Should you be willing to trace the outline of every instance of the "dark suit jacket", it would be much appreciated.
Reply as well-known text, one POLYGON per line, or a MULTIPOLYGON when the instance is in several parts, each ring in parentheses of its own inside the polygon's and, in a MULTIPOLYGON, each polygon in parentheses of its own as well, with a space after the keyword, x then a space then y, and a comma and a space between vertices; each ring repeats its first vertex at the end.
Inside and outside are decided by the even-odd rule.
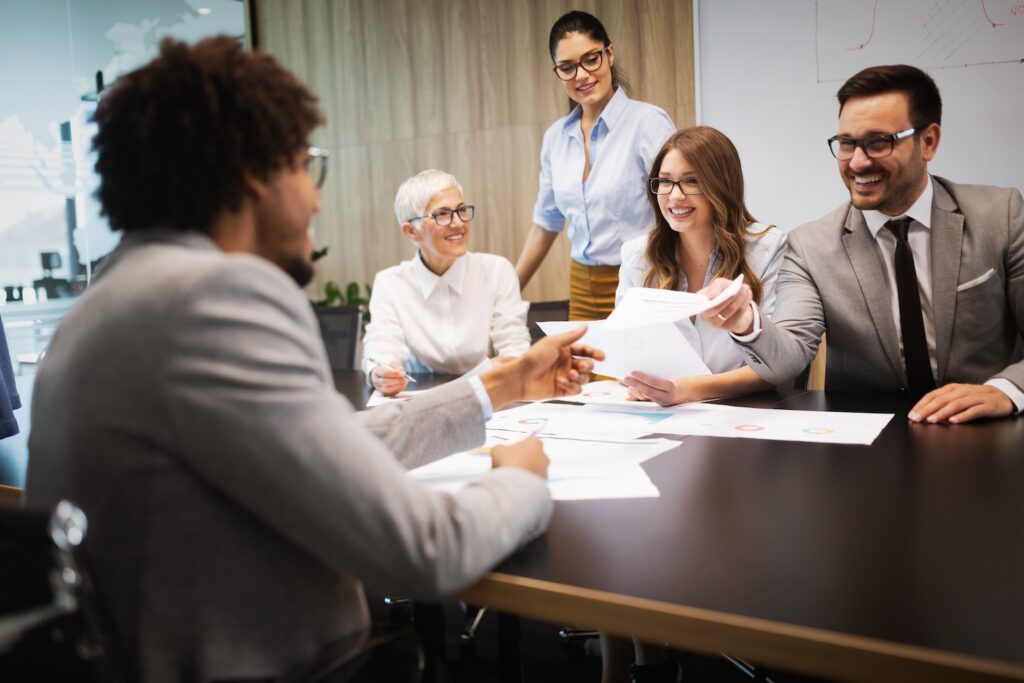
MULTIPOLYGON (((847 203, 824 217, 795 229, 789 236, 788 249, 778 280, 776 310, 772 320, 762 319, 762 334, 746 345, 748 363, 762 379, 777 385, 789 382, 807 366, 815 353, 822 333, 827 331, 826 388, 839 391, 904 392, 908 384, 890 301, 890 290, 880 252, 861 212, 847 203)), ((980 383, 999 376, 1024 389, 1021 334, 1024 329, 1024 208, 1019 190, 986 186, 959 185, 935 176, 931 227, 932 293, 936 343, 937 385, 955 382, 980 383)))
POLYGON ((19 427, 13 411, 21 407, 21 400, 16 386, 8 347, 2 321, 0 319, 0 439, 19 434, 19 427))

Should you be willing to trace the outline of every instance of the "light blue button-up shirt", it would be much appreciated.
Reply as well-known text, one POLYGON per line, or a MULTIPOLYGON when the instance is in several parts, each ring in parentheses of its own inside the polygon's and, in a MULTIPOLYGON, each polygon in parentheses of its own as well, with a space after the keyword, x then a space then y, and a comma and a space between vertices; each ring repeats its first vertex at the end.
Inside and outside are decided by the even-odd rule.
POLYGON ((538 195, 533 214, 533 222, 546 230, 557 232, 563 230, 567 219, 572 259, 586 265, 619 265, 621 244, 651 228, 653 220, 645 189, 651 163, 665 141, 676 129, 669 115, 659 107, 629 98, 622 88, 618 88, 593 127, 590 142, 590 173, 586 183, 582 180, 585 161, 584 144, 580 122, 582 108, 577 106, 570 114, 555 122, 545 133, 542 145, 538 195))

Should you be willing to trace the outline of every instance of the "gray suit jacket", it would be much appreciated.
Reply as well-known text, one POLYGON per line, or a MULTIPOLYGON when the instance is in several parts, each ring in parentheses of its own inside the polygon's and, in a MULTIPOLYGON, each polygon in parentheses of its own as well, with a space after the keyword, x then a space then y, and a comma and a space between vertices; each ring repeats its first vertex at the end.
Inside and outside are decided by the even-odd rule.
POLYGON ((89 546, 121 636, 132 653, 140 681, 174 681, 271 677, 314 655, 325 642, 360 639, 368 622, 362 583, 381 592, 431 599, 460 589, 546 527, 552 506, 545 482, 524 470, 500 469, 483 483, 451 496, 426 489, 405 475, 405 468, 483 442, 481 405, 466 382, 457 382, 415 400, 359 414, 335 390, 313 312, 303 294, 282 271, 258 257, 223 254, 203 235, 127 235, 101 275, 63 321, 39 370, 34 397, 27 498, 30 508, 47 508, 63 497, 79 503, 89 517, 89 546))
MULTIPOLYGON (((904 392, 907 380, 891 307, 889 285, 880 253, 860 211, 847 203, 820 219, 797 228, 789 235, 788 250, 777 281, 777 305, 772 321, 762 319, 763 332, 746 346, 747 362, 762 379, 777 385, 789 382, 807 366, 816 351, 821 334, 827 331, 826 389, 843 391, 904 392)), ((956 184, 933 175, 932 239, 931 244, 933 309, 936 339, 937 385, 955 382, 980 383, 999 376, 1024 389, 1021 334, 1024 329, 1024 208, 1019 190, 956 184)))

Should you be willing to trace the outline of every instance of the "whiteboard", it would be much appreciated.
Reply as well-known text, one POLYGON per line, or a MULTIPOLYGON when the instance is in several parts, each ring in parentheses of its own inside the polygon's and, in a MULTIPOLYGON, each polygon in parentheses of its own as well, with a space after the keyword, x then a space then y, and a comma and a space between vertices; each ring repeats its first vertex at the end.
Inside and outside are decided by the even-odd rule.
POLYGON ((694 0, 698 83, 698 122, 721 129, 737 146, 743 163, 748 207, 759 220, 790 229, 821 216, 849 198, 825 141, 836 132, 838 105, 834 94, 846 79, 864 67, 905 62, 924 69, 935 79, 943 99, 942 137, 938 154, 929 165, 930 172, 957 182, 1024 188, 1024 0, 694 0))

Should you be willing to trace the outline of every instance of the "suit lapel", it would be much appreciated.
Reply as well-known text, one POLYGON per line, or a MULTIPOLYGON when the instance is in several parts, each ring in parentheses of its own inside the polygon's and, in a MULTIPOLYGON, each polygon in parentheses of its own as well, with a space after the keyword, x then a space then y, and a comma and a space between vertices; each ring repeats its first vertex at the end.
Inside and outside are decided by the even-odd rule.
POLYGON ((959 278, 964 218, 954 200, 945 188, 933 177, 934 193, 931 218, 931 266, 932 301, 936 348, 937 384, 942 385, 949 356, 955 313, 956 289, 959 278))
POLYGON ((893 317, 890 294, 887 288, 887 279, 876 242, 865 222, 862 213, 851 206, 847 218, 843 240, 844 245, 883 349, 896 375, 906 382, 906 374, 903 361, 900 355, 898 337, 893 317))

